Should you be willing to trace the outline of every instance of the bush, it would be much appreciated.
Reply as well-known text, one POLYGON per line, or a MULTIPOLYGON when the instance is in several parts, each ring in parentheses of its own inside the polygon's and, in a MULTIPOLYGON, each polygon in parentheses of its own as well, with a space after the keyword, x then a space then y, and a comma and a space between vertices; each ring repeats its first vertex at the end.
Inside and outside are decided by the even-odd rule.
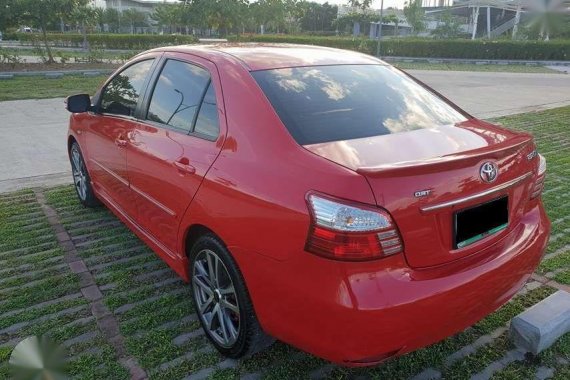
MULTIPOLYGON (((570 60, 570 40, 538 41, 524 41, 502 40, 493 41, 483 40, 467 40, 463 39, 443 40, 411 38, 382 39, 381 50, 381 55, 386 56, 417 57, 444 58, 525 60, 570 60)), ((249 35, 240 37, 238 41, 292 43, 324 46, 358 51, 370 54, 376 54, 376 41, 363 38, 306 36, 276 35, 249 35)))
MULTIPOLYGON (((87 40, 92 48, 101 49, 116 49, 143 50, 159 46, 169 45, 188 44, 196 43, 197 39, 193 36, 185 35, 157 35, 123 34, 87 34, 87 40)), ((82 47, 83 43, 83 36, 80 34, 60 34, 52 33, 47 35, 49 41, 53 46, 60 47, 82 47)), ((18 33, 17 36, 21 44, 28 45, 32 45, 41 40, 41 35, 28 33, 18 33)))

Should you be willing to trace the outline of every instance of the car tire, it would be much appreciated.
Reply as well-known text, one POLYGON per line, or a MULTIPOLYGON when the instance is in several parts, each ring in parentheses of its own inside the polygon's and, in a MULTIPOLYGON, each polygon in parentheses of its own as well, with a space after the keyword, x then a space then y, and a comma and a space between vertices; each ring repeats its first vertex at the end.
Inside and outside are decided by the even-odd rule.
POLYGON ((90 177, 80 148, 78 143, 74 141, 71 145, 69 152, 70 163, 71 163, 74 186, 78 197, 83 206, 92 208, 101 205, 93 190, 90 177))
POLYGON ((273 338, 264 333, 258 321, 242 275, 233 258, 223 243, 214 234, 208 234, 199 238, 192 247, 189 256, 192 293, 196 312, 206 336, 218 351, 225 356, 236 359, 249 356, 268 347, 274 342, 273 338))

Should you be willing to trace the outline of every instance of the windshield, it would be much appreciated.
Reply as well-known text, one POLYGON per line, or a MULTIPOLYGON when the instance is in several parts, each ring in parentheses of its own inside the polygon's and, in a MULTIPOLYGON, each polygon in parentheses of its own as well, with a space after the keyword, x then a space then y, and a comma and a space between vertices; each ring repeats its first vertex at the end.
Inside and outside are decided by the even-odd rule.
POLYGON ((387 65, 337 65, 333 66, 315 66, 265 70, 253 72, 253 76, 268 98, 282 121, 296 141, 302 145, 353 139, 404 132, 421 129, 452 125, 466 120, 465 116, 438 97, 399 71, 387 65))

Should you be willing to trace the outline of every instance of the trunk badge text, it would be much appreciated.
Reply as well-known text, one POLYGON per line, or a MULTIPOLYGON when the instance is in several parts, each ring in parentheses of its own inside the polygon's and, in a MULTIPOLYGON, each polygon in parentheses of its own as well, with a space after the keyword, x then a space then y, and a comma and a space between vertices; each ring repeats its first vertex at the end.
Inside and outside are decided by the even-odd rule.
POLYGON ((425 189, 427 190, 416 191, 414 194, 415 197, 417 198, 424 197, 430 194, 432 190, 430 189, 425 189))
POLYGON ((498 175, 498 168, 496 164, 488 161, 488 162, 483 163, 480 169, 480 176, 481 178, 484 182, 491 183, 495 181, 498 175))

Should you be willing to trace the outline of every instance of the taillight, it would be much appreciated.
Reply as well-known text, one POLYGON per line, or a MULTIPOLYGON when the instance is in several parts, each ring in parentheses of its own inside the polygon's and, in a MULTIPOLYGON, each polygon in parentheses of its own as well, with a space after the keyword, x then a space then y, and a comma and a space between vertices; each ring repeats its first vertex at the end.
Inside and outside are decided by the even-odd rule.
POLYGON ((542 192, 544 188, 544 184, 546 171, 546 159, 540 154, 538 154, 539 160, 539 165, 538 169, 537 178, 535 181, 531 194, 531 199, 533 199, 539 196, 542 192))
POLYGON ((362 260, 369 260, 381 258, 403 252, 403 245, 396 225, 387 211, 382 209, 335 199, 312 193, 307 198, 312 221, 305 249, 309 252, 332 259, 357 261, 362 260))

